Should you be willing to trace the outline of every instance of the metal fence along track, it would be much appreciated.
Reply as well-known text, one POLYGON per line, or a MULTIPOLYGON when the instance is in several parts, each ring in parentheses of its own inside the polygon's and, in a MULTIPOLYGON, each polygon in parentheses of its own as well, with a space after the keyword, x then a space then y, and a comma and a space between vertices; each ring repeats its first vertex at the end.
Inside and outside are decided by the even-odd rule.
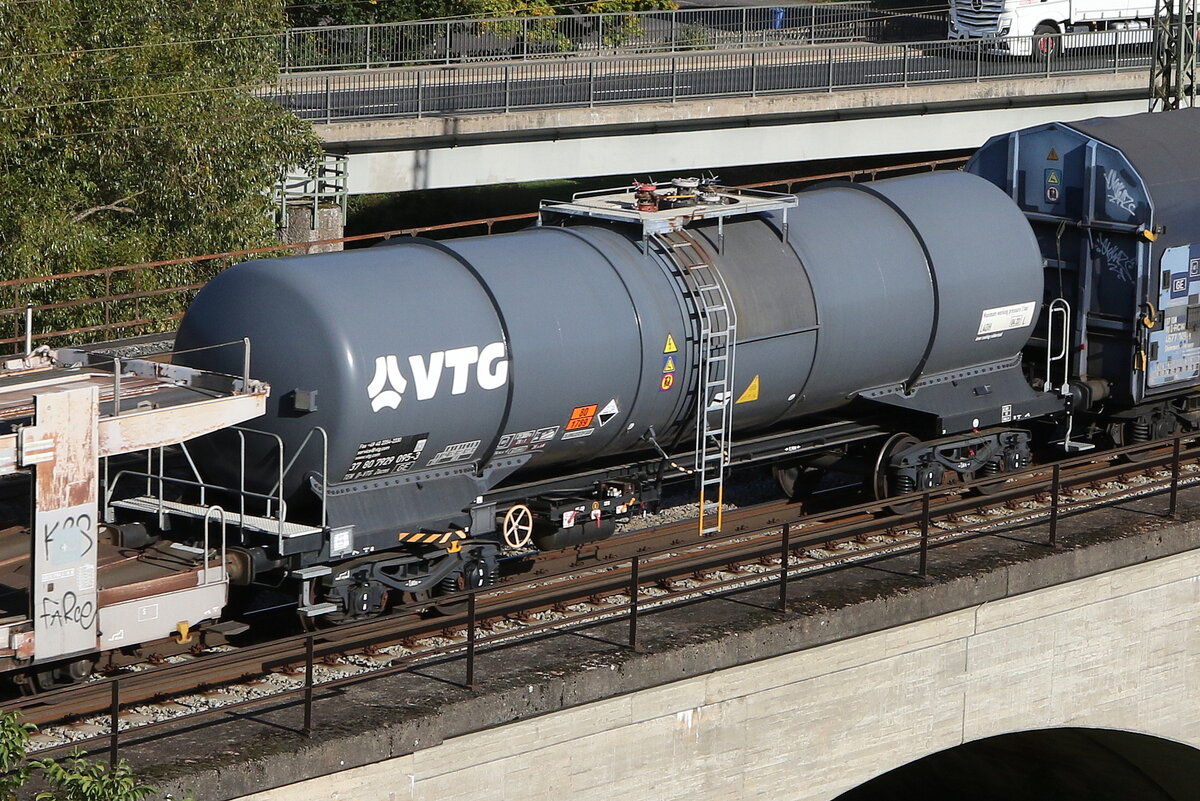
POLYGON ((514 644, 618 622, 627 625, 629 651, 639 651, 638 622, 646 614, 751 589, 778 588, 776 611, 785 616, 799 614, 790 605, 789 584, 800 578, 901 556, 917 557, 915 576, 928 578, 930 554, 937 546, 1019 529, 1029 544, 1042 543, 1051 550, 1061 546, 1059 527, 1063 518, 1110 507, 1115 503, 1166 495, 1165 518, 1177 519, 1180 490, 1198 482, 1192 466, 1200 457, 1196 434, 1182 434, 1164 442, 1138 444, 1010 474, 1006 485, 983 497, 971 492, 979 483, 931 489, 904 497, 915 510, 884 516, 882 510, 896 499, 804 517, 795 505, 783 513, 775 503, 737 510, 743 521, 737 532, 683 545, 671 523, 661 527, 669 546, 645 544, 630 555, 608 555, 592 564, 445 597, 444 603, 457 602, 458 609, 431 619, 420 614, 428 604, 399 607, 388 617, 373 619, 126 674, 3 702, 0 709, 40 724, 108 708, 107 728, 37 752, 39 757, 73 748, 107 749, 111 765, 118 763, 122 741, 169 735, 172 729, 270 703, 302 704, 301 733, 311 736, 318 723, 314 701, 331 690, 416 670, 440 660, 462 659, 462 687, 474 689, 477 655, 514 644), (281 667, 298 678, 291 687, 269 696, 245 699, 147 723, 121 722, 123 706, 193 690, 281 667), (362 651, 398 641, 413 642, 409 652, 377 663, 371 672, 319 679, 316 670, 319 660, 349 651, 362 651), (1094 486, 1134 474, 1145 479, 1137 486, 1111 493, 1083 494, 1094 486), (998 506, 1016 510, 1008 523, 986 522, 986 509, 998 506), (562 608, 562 616, 545 621, 534 618, 529 611, 562 608), (832 544, 853 541, 867 544, 861 551, 838 551, 832 544), (441 644, 419 647, 415 639, 440 633, 441 644), (677 585, 676 580, 709 576, 702 587, 677 585), (496 625, 505 620, 523 621, 520 630, 496 625), (872 543, 871 537, 894 536, 891 544, 872 543), (739 566, 757 564, 763 569, 752 572, 739 566))
POLYGON ((551 107, 587 107, 645 102, 674 102, 691 99, 795 93, 1029 77, 1147 70, 1151 59, 1149 44, 1136 42, 1137 31, 1114 33, 1073 34, 1071 51, 1018 57, 1004 50, 1037 50, 1030 39, 987 40, 959 43, 944 40, 897 44, 860 43, 831 46, 778 47, 711 52, 636 55, 495 63, 472 63, 284 77, 264 95, 305 119, 319 122, 505 111, 551 107))
POLYGON ((278 60, 283 72, 478 61, 524 59, 623 52, 674 52, 861 40, 929 38, 945 31, 945 11, 901 13, 872 9, 867 2, 854 1, 777 7, 705 8, 642 12, 400 22, 290 29, 280 40, 278 60))

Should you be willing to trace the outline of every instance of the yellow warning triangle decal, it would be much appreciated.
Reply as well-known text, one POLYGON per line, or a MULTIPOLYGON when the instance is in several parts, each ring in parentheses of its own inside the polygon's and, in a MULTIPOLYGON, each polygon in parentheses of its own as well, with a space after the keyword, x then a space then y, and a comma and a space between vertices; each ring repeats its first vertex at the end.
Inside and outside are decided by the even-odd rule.
POLYGON ((676 368, 675 363, 673 357, 668 356, 663 367, 662 372, 666 373, 675 372, 676 368))
POLYGON ((1055 185, 1059 184, 1059 179, 1057 173, 1053 172, 1050 172, 1047 177, 1047 184, 1055 185))
POLYGON ((1056 149, 1052 148, 1047 156, 1047 161, 1059 161, 1059 156, 1057 153, 1056 149))
POLYGON ((759 400, 760 382, 760 376, 756 374, 747 388, 735 402, 737 404, 755 401, 759 400))
POLYGON ((667 337, 663 352, 665 354, 677 352, 678 348, 672 335, 669 333, 667 337))

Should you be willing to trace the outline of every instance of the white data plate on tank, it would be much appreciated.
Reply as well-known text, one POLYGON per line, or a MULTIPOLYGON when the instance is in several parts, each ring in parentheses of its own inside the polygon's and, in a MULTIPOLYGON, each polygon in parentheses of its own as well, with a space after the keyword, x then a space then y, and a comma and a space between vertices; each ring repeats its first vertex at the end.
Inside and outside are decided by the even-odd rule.
POLYGON ((1032 323, 1036 302, 1031 301, 1025 303, 1015 304, 983 310, 977 336, 994 335, 1009 330, 1026 327, 1032 323))

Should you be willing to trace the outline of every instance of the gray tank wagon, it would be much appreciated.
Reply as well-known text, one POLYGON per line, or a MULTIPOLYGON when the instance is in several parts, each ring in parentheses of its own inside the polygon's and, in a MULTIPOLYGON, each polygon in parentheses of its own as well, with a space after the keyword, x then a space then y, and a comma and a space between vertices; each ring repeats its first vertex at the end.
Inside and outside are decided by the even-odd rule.
MULTIPOLYGON (((796 196, 722 191, 705 203, 639 211, 632 192, 543 204, 541 225, 516 233, 442 242, 410 238, 360 251, 244 263, 220 275, 198 294, 180 328, 179 350, 249 339, 253 373, 274 387, 270 411, 251 425, 272 436, 247 443, 248 475, 270 476, 249 489, 281 494, 291 514, 331 531, 330 537, 263 547, 245 558, 246 572, 350 560, 376 589, 371 598, 348 599, 324 576, 323 593, 344 611, 379 603, 387 586, 420 590, 455 580, 455 544, 502 539, 512 546, 558 547, 600 537, 654 493, 663 473, 695 471, 711 522, 727 467, 741 460, 782 459, 781 479, 792 489, 799 473, 834 463, 865 462, 881 495, 1017 467, 1029 461, 1029 433, 1011 424, 1062 408, 1060 400, 1031 390, 1019 365, 1043 292, 1041 255, 1024 217, 993 184, 965 173, 938 173, 861 185, 830 184, 796 196), (281 444, 287 464, 280 491, 275 466, 283 461, 273 443, 281 444), (382 556, 402 542, 406 555, 382 556)), ((189 360, 195 367, 240 373, 240 350, 207 348, 189 360)), ((487 580, 492 558, 478 551, 466 582, 487 580)), ((229 464, 229 443, 199 456, 206 469, 229 464)))
POLYGON ((313 624, 375 614, 408 600, 430 607, 456 602, 440 595, 493 581, 501 556, 601 539, 632 513, 653 503, 664 481, 695 481, 699 498, 698 534, 721 530, 723 480, 733 466, 770 465, 786 492, 804 499, 811 479, 833 471, 860 475, 864 491, 906 506, 913 490, 971 479, 985 493, 1032 456, 1148 440, 1200 428, 1200 109, 1160 114, 1042 125, 990 140, 962 173, 942 173, 863 185, 831 184, 795 196, 725 190, 695 178, 542 204, 539 225, 520 233, 442 243, 411 238, 363 251, 242 264, 214 280, 195 300, 177 337, 180 364, 120 360, 89 349, 29 352, 0 364, 10 391, 9 479, 29 483, 29 523, 8 528, 10 614, 0 631, 0 674, 32 691, 80 681, 99 663, 110 668, 139 660, 140 643, 165 656, 246 631, 255 611, 295 609, 313 624), (57 531, 93 548, 54 556, 56 581, 35 583, 47 535, 57 531), (94 490, 84 505, 75 484, 43 479, 64 464, 94 490), (167 437, 153 421, 164 414, 201 438, 167 437), (30 598, 50 611, 26 615, 30 598))

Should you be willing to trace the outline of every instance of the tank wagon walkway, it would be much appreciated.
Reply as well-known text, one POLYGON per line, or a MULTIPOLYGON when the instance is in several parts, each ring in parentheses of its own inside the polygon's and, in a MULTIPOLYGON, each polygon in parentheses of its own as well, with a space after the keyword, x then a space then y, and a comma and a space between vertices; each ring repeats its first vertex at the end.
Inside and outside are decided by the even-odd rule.
MULTIPOLYGON (((318 727, 310 740, 299 734, 299 707, 277 707, 124 751, 162 784, 197 789, 205 800, 475 799, 483 786, 496 799, 651 797, 828 799, 899 765, 965 742, 1008 732, 1068 726, 1130 730, 1200 747, 1200 705, 1193 673, 1200 635, 1200 524, 1166 521, 1161 497, 1063 521, 1066 550, 1050 551, 1038 529, 956 545, 934 552, 929 584, 914 578, 915 556, 806 579, 795 586, 787 612, 774 612, 772 588, 651 615, 642 621, 643 654, 622 649, 623 623, 479 655, 474 693, 461 687, 460 661, 318 697, 318 727)), ((1182 517, 1200 519, 1200 489, 1181 494, 1182 517)))

